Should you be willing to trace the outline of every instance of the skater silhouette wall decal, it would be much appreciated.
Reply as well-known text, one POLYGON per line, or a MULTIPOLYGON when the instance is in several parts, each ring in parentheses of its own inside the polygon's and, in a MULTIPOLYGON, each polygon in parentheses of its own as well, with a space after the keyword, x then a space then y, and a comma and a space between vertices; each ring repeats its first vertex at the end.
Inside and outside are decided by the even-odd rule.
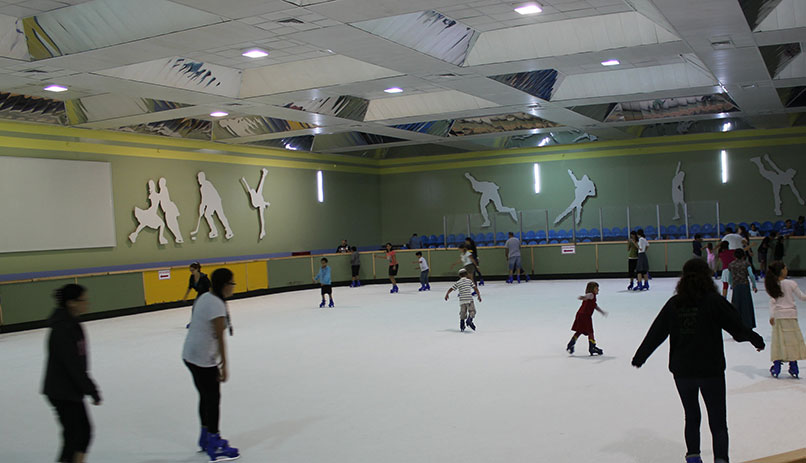
POLYGON ((252 207, 258 210, 261 232, 260 230, 259 240, 266 236, 264 216, 265 209, 271 204, 263 198, 263 192, 264 183, 268 170, 264 167, 261 171, 261 177, 258 185, 257 190, 251 189, 244 177, 241 178, 241 182, 249 195, 252 207))
POLYGON ((210 239, 218 237, 218 230, 213 219, 214 213, 218 217, 225 229, 225 239, 231 239, 234 234, 224 213, 221 198, 219 194, 211 182, 207 180, 205 172, 198 172, 197 177, 200 188, 201 199, 199 209, 199 216, 196 229, 190 232, 191 239, 195 240, 198 233, 202 217, 206 220, 210 231, 208 235, 210 239))
POLYGON ((161 177, 158 182, 159 190, 156 196, 158 198, 160 207, 163 212, 167 227, 174 237, 175 242, 180 244, 184 242, 178 222, 179 210, 175 203, 171 201, 169 192, 167 188, 167 182, 165 178, 161 177))
POLYGON ((759 157, 754 157, 749 160, 758 166, 760 175, 771 182, 774 196, 774 211, 777 216, 782 215, 781 207, 782 201, 780 195, 781 186, 789 186, 798 201, 800 205, 804 205, 804 201, 800 195, 794 183, 794 177, 797 173, 795 169, 790 168, 785 171, 780 170, 771 159, 768 154, 764 154, 764 159, 774 170, 767 170, 759 157))
POLYGON ((680 170, 681 166, 681 162, 679 161, 676 169, 676 173, 672 181, 672 199, 674 204, 675 212, 672 220, 677 220, 680 218, 679 207, 681 207, 685 213, 684 187, 683 184, 685 177, 685 172, 680 170))
POLYGON ((487 208, 488 203, 492 202, 498 212, 505 213, 509 213, 513 220, 518 222, 516 210, 513 208, 503 206, 500 196, 498 192, 499 186, 495 183, 483 181, 479 181, 473 177, 470 173, 463 174, 471 183, 473 190, 482 194, 479 202, 480 212, 483 217, 484 221, 481 227, 488 227, 491 225, 489 219, 487 208))
POLYGON ((554 222, 555 225, 565 218, 569 213, 575 210, 576 223, 580 224, 583 204, 588 196, 595 196, 596 194, 595 184, 591 181, 587 175, 583 175, 582 179, 578 180, 569 168, 568 173, 575 185, 575 196, 574 200, 569 207, 556 218, 554 222))
POLYGON ((151 228, 159 231, 158 238, 159 244, 167 244, 167 240, 164 236, 165 221, 158 215, 158 210, 160 203, 159 196, 156 190, 155 184, 153 180, 148 180, 148 198, 151 206, 145 210, 135 206, 133 213, 138 221, 138 225, 135 231, 131 233, 128 237, 131 242, 135 244, 138 234, 145 228, 151 228))

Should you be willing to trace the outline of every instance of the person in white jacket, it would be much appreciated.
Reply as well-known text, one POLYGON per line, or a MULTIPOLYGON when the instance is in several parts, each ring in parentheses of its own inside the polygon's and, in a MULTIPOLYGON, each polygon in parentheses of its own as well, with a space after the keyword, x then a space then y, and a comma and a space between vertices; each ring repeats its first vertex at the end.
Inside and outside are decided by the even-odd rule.
POLYGON ((788 272, 783 262, 775 261, 769 265, 765 280, 765 287, 770 297, 770 323, 773 327, 770 353, 773 364, 769 371, 773 377, 778 377, 783 361, 789 361, 789 374, 797 379, 799 372, 797 360, 806 359, 806 346, 798 322, 798 315, 794 297, 806 301, 806 296, 794 281, 786 279, 788 272))

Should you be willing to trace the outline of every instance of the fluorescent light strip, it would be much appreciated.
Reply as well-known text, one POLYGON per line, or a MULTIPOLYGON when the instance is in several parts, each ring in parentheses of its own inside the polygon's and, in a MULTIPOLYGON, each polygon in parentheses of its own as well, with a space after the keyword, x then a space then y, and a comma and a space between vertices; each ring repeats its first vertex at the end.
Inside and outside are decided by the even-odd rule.
POLYGON ((392 87, 384 90, 384 92, 389 93, 400 93, 404 91, 400 88, 396 87, 392 87))
POLYGON ((210 112, 210 116, 218 118, 227 116, 228 114, 227 112, 221 111, 210 112))
POLYGON ((610 59, 612 60, 608 60, 601 62, 601 65, 606 66, 615 66, 620 64, 620 61, 615 59, 610 59))
POLYGON ((534 163, 533 167, 534 171, 534 182, 535 192, 536 194, 540 193, 541 186, 540 183, 540 170, 539 165, 538 163, 534 163))
POLYGON ((534 14, 542 12, 542 8, 539 4, 535 3, 528 3, 520 6, 514 9, 517 12, 522 15, 534 14))
POLYGON ((317 171, 317 184, 318 202, 322 203, 324 202, 323 183, 323 175, 322 171, 317 171))
POLYGON ((725 150, 721 150, 721 180, 723 184, 728 182, 728 174, 727 157, 727 153, 725 150))

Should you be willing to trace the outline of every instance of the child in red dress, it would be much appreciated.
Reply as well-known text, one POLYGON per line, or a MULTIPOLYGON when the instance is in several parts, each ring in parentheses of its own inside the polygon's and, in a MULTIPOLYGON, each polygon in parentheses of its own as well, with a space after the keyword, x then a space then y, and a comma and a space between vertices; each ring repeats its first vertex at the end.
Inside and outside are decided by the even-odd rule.
POLYGON ((568 344, 566 349, 570 354, 574 354, 574 347, 576 342, 580 335, 587 335, 589 342, 589 351, 590 355, 602 355, 603 351, 595 345, 592 317, 594 310, 598 311, 605 316, 608 314, 597 305, 596 296, 599 291, 599 285, 595 282, 589 282, 586 287, 585 295, 578 298, 583 301, 576 315, 575 320, 571 328, 575 332, 568 344))

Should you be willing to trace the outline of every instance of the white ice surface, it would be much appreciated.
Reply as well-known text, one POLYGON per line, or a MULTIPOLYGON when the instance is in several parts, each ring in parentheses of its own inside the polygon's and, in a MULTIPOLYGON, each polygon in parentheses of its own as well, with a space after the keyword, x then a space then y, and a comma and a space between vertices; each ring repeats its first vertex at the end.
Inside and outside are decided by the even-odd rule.
MULTIPOLYGON (((241 462, 372 463, 457 462, 683 462, 683 413, 667 366, 668 342, 663 345, 640 371, 630 366, 630 359, 660 307, 671 294, 676 280, 655 278, 650 292, 627 293, 622 280, 602 280, 599 301, 610 317, 593 316, 597 339, 605 356, 588 357, 585 338, 578 340, 576 356, 568 356, 564 350, 585 280, 539 281, 515 286, 493 281, 482 288, 483 303, 478 304, 477 332, 458 332, 458 300, 443 301, 449 283, 433 283, 431 293, 419 293, 415 284, 400 284, 400 294, 390 295, 386 285, 334 289, 336 309, 318 309, 318 289, 229 302, 236 335, 228 338, 231 380, 222 386, 222 434, 242 450, 241 462)), ((184 308, 86 323, 93 374, 103 393, 104 405, 90 408, 96 431, 88 461, 129 463, 204 462, 207 458, 194 452, 198 430, 197 395, 180 355, 190 309, 184 308)), ((726 335, 728 414, 732 461, 737 462, 804 447, 802 418, 806 415, 806 380, 769 377, 769 352, 757 353, 749 343, 736 343, 726 335)), ((2 374, 0 433, 0 462, 45 462, 54 461, 59 441, 55 417, 40 392, 46 330, 0 335, 0 370, 2 374)), ((759 333, 769 340, 767 297, 763 290, 754 296, 759 333)), ((712 461, 710 434, 704 417, 702 440, 704 461, 712 461)))

